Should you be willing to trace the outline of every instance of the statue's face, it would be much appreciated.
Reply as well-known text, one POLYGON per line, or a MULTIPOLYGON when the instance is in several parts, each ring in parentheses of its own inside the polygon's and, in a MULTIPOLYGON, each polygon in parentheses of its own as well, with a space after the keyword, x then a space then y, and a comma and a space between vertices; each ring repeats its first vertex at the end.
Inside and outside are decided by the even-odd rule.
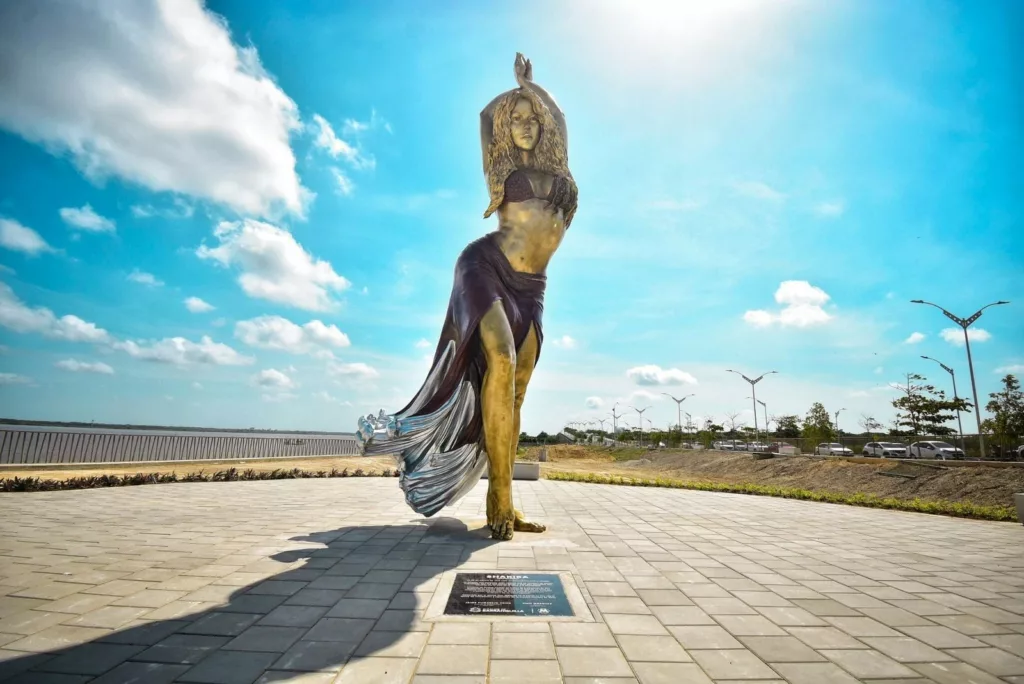
POLYGON ((517 148, 527 151, 531 151, 536 147, 540 133, 540 120, 533 110, 531 102, 525 98, 520 98, 513 110, 511 132, 513 142, 517 148))

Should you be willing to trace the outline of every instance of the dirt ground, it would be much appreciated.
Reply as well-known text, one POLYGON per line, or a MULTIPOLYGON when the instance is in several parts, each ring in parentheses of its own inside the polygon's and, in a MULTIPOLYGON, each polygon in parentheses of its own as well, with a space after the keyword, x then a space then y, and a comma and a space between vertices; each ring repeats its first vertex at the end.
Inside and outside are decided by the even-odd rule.
MULTIPOLYGON (((754 460, 750 454, 677 450, 653 451, 560 445, 548 447, 548 462, 542 464, 542 471, 578 471, 635 477, 665 477, 685 480, 739 484, 756 484, 849 494, 863 493, 909 500, 914 498, 979 504, 1013 506, 1013 493, 1024 492, 1024 467, 990 467, 982 466, 934 467, 881 460, 863 463, 832 459, 818 459, 801 456, 754 460)), ((536 460, 540 448, 531 448, 521 458, 536 460)))
POLYGON ((208 473, 235 468, 242 470, 251 469, 259 471, 288 470, 296 468, 315 471, 347 468, 351 471, 360 468, 365 472, 380 472, 386 469, 395 470, 396 461, 391 456, 365 457, 355 456, 341 457, 320 457, 288 459, 236 460, 210 461, 181 463, 138 463, 83 465, 56 467, 46 467, 20 468, 16 466, 0 466, 0 478, 27 477, 37 477, 43 479, 64 479, 112 474, 120 475, 142 473, 175 473, 180 476, 201 471, 208 473))

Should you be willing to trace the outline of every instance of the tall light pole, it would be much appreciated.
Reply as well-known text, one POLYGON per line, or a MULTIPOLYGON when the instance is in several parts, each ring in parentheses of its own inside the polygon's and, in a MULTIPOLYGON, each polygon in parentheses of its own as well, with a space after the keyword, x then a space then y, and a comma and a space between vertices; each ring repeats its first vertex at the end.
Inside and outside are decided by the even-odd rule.
MULTIPOLYGON (((955 378, 955 373, 952 368, 931 357, 922 355, 921 358, 934 361, 950 374, 954 392, 954 401, 958 403, 958 396, 955 378)), ((961 417, 961 411, 957 408, 957 416, 960 440, 961 444, 961 448, 966 458, 966 450, 964 441, 961 417)))
POLYGON ((691 414, 687 413, 684 414, 687 415, 688 422, 687 420, 687 434, 689 435, 692 430, 692 418, 691 414))
POLYGON ((671 398, 675 402, 677 403, 677 422, 680 433, 680 437, 682 441, 681 407, 682 403, 689 397, 695 396, 695 394, 690 394, 678 399, 672 395, 664 392, 662 394, 671 398))
POLYGON ((918 299, 919 300, 911 300, 911 303, 929 305, 939 309, 949 318, 959 325, 963 330, 973 394, 977 428, 979 437, 980 455, 984 460, 986 453, 984 438, 981 426, 980 409, 969 342, 968 329, 977 319, 981 317, 984 310, 992 306, 1009 304, 1009 301, 999 301, 986 305, 967 318, 958 317, 941 307, 933 303, 918 299))
POLYGON ((617 403, 612 408, 611 414, 613 419, 613 433, 618 434, 617 427, 617 422, 618 418, 621 418, 623 414, 616 414, 617 403))
POLYGON ((759 400, 755 400, 760 404, 761 404, 764 412, 766 433, 766 445, 769 440, 768 431, 769 433, 768 426, 769 424, 767 410, 765 402, 759 400))
POLYGON ((846 410, 845 408, 839 408, 835 413, 835 423, 837 434, 839 441, 841 447, 843 445, 841 432, 839 428, 838 418, 840 412, 846 410))
POLYGON ((631 406, 632 409, 637 412, 640 418, 640 446, 643 447, 643 413, 651 407, 646 407, 641 410, 631 406))
POLYGON ((727 372, 731 372, 739 375, 751 385, 752 393, 755 428, 755 436, 758 432, 757 416, 756 407, 756 393, 755 386, 764 376, 771 374, 776 374, 778 371, 770 371, 763 374, 755 379, 752 379, 737 371, 729 369, 727 369, 727 372))

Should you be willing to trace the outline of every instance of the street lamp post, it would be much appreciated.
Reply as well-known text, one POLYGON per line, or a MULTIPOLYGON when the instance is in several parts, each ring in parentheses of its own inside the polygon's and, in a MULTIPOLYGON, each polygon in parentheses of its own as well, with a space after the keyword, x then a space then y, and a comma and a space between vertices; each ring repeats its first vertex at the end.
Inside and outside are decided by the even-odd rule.
POLYGON ((918 299, 919 300, 911 300, 911 303, 929 305, 939 309, 949 318, 959 325, 963 330, 971 380, 974 403, 974 409, 979 439, 980 455, 984 459, 986 452, 983 432, 981 426, 980 409, 969 342, 968 329, 977 319, 981 317, 984 310, 992 306, 1008 304, 1010 303, 1002 300, 986 305, 967 318, 958 317, 941 307, 933 303, 918 299))
POLYGON ((640 418, 639 422, 640 436, 639 435, 640 446, 642 449, 643 443, 643 413, 651 407, 646 407, 642 410, 631 407, 633 410, 637 412, 640 418))
POLYGON ((617 436, 618 431, 617 430, 617 420, 622 417, 623 414, 616 414, 617 403, 612 408, 611 414, 613 419, 613 433, 617 436))
MULTIPOLYGON (((954 400, 957 404, 959 399, 957 390, 954 369, 931 357, 922 355, 921 358, 934 361, 950 374, 954 392, 954 400)), ((961 444, 961 448, 966 458, 966 449, 964 440, 961 416, 961 412, 958 407, 957 411, 957 415, 959 434, 961 444)))
POLYGON ((670 397, 673 401, 677 403, 677 423, 680 433, 680 439, 682 442, 681 405, 686 399, 690 397, 695 396, 695 394, 690 394, 678 399, 672 395, 663 392, 662 394, 670 397))
POLYGON ((839 408, 835 413, 835 423, 837 434, 841 448, 843 445, 841 431, 839 427, 838 418, 840 412, 846 410, 845 408, 839 408))
POLYGON ((731 372, 739 375, 751 385, 754 415, 755 429, 755 436, 758 432, 757 416, 756 407, 756 391, 755 386, 764 376, 771 374, 776 374, 778 371, 770 371, 763 374, 755 379, 752 379, 737 371, 729 369, 727 369, 727 372, 731 372))
POLYGON ((687 413, 684 414, 687 415, 688 422, 687 420, 687 434, 689 439, 689 436, 692 431, 693 424, 692 423, 692 418, 691 414, 687 413))
POLYGON ((766 440, 766 446, 769 441, 768 428, 769 424, 767 410, 765 402, 759 400, 755 400, 760 404, 761 404, 764 412, 765 422, 766 436, 765 434, 766 440))

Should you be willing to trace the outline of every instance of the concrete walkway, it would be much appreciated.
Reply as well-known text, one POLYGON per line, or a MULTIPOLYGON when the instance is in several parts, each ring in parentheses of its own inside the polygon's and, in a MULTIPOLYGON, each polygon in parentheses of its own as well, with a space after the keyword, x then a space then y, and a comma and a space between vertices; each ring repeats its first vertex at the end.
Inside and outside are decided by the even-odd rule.
POLYGON ((65 492, 0 495, 0 681, 52 683, 200 682, 226 684, 255 682, 452 684, 537 682, 678 684, 714 682, 1024 684, 1024 526, 740 495, 553 482, 516 482, 517 506, 552 528, 543 535, 518 534, 511 543, 492 543, 482 529, 485 483, 441 517, 425 520, 405 507, 396 479, 351 479, 179 484, 65 492), (456 570, 524 570, 564 572, 590 609, 582 621, 552 622, 432 620, 425 612, 435 591, 456 570))

